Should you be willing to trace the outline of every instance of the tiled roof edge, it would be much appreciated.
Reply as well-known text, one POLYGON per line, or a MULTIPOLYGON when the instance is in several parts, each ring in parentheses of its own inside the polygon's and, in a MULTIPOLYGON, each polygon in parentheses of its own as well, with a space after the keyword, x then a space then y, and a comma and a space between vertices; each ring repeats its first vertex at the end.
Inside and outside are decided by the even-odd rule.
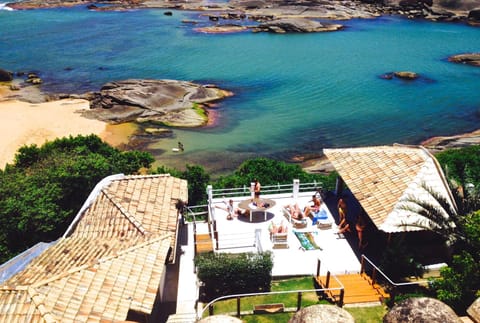
POLYGON ((147 235, 147 232, 140 222, 132 215, 121 205, 115 201, 114 197, 109 194, 103 189, 100 191, 105 195, 107 199, 109 199, 111 203, 115 205, 124 216, 131 222, 134 227, 138 229, 143 235, 147 235))
POLYGON ((165 233, 165 234, 126 249, 120 251, 112 255, 102 258, 96 260, 88 264, 86 264, 76 267, 74 267, 69 270, 65 272, 43 280, 37 283, 30 285, 30 287, 35 288, 48 284, 56 280, 64 278, 74 273, 90 268, 95 265, 104 263, 116 258, 123 256, 123 255, 144 247, 151 244, 163 240, 167 240, 170 244, 172 233, 165 233))
POLYGON ((171 175, 167 173, 168 174, 161 174, 143 175, 127 175, 123 178, 117 179, 113 181, 118 181, 136 179, 145 179, 149 178, 166 177, 172 177, 171 175))

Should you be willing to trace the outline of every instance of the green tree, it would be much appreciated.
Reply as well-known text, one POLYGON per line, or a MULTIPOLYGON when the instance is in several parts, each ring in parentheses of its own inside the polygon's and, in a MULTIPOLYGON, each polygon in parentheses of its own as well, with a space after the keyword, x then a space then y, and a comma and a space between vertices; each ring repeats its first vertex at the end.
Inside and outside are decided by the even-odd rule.
POLYGON ((159 166, 156 171, 156 173, 161 174, 169 174, 173 176, 187 180, 188 184, 188 199, 189 197, 188 205, 195 205, 206 204, 207 196, 206 189, 208 184, 210 180, 210 176, 205 170, 202 166, 196 165, 192 165, 186 164, 186 171, 181 171, 163 166, 159 166))
POLYGON ((232 175, 224 176, 221 177, 212 185, 216 188, 232 188, 245 186, 249 187, 253 179, 257 178, 262 185, 291 184, 294 179, 298 179, 302 182, 317 182, 322 183, 323 188, 332 190, 335 184, 336 174, 334 173, 327 175, 311 174, 306 172, 297 164, 291 164, 263 157, 248 160, 242 163, 232 175))
POLYGON ((0 263, 7 260, 18 253, 40 241, 51 241, 61 236, 95 185, 106 176, 117 173, 133 174, 143 167, 149 167, 154 160, 149 153, 133 151, 129 152, 122 152, 101 141, 96 135, 62 138, 49 142, 40 147, 34 145, 21 147, 17 152, 14 163, 6 166, 0 174, 0 263))
POLYGON ((457 149, 450 149, 440 152, 435 155, 436 158, 442 166, 449 179, 453 179, 457 182, 463 184, 471 183, 478 187, 480 186, 480 145, 475 145, 457 149))
POLYGON ((437 203, 426 202, 415 197, 408 197, 407 202, 416 205, 413 207, 406 205, 404 209, 414 212, 428 221, 421 224, 415 225, 424 229, 430 230, 442 237, 453 251, 453 257, 449 262, 449 266, 441 270, 441 278, 432 281, 432 287, 436 291, 438 299, 449 305, 459 313, 463 314, 468 306, 479 296, 480 284, 480 211, 465 214, 457 213, 445 199, 436 193, 430 188, 424 186, 424 188, 437 203))

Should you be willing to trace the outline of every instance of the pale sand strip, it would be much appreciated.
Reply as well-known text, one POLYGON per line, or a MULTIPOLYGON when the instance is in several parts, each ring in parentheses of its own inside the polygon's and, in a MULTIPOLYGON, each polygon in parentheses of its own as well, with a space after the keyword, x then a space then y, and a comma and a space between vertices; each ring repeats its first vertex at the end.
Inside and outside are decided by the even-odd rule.
POLYGON ((96 134, 103 139, 109 137, 106 128, 106 123, 101 121, 88 119, 81 116, 79 110, 89 109, 89 101, 78 99, 66 99, 62 100, 35 104, 16 100, 12 100, 0 102, 0 119, 2 123, 0 130, 0 168, 4 168, 7 163, 12 163, 16 152, 21 146, 34 144, 41 145, 47 141, 51 141, 57 138, 80 135, 96 134))

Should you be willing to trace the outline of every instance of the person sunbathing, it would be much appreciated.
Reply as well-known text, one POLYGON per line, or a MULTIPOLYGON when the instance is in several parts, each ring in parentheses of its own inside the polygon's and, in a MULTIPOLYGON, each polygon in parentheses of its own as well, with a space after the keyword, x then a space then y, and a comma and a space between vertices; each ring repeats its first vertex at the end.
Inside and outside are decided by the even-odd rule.
POLYGON ((297 219, 295 220, 300 220, 304 218, 304 215, 301 210, 297 202, 296 204, 293 204, 285 206, 285 210, 286 208, 289 212, 292 218, 297 219))
POLYGON ((322 202, 315 194, 314 196, 313 194, 312 199, 310 202, 314 203, 311 205, 307 205, 304 209, 304 214, 312 218, 314 217, 314 213, 318 213, 320 209, 322 202))
POLYGON ((228 202, 225 200, 222 202, 226 205, 225 207, 218 205, 214 206, 227 212, 228 213, 227 218, 227 220, 231 220, 235 217, 239 215, 243 215, 244 213, 241 209, 237 208, 234 208, 233 201, 231 198, 228 202))

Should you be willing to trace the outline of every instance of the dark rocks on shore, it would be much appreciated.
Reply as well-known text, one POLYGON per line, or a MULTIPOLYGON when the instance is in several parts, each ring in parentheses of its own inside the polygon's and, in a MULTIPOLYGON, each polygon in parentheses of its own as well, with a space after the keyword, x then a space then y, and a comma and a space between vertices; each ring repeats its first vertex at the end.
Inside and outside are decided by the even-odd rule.
POLYGON ((303 18, 286 18, 265 22, 260 24, 256 27, 251 29, 255 32, 262 32, 285 33, 305 33, 316 32, 335 31, 339 30, 343 28, 343 26, 339 24, 324 24, 317 21, 307 19, 303 18))
POLYGON ((9 71, 2 69, 0 69, 0 82, 9 82, 13 80, 13 73, 9 71))
POLYGON ((480 53, 467 53, 465 54, 461 54, 450 56, 448 59, 450 62, 466 64, 473 66, 480 67, 480 53))
POLYGON ((206 86, 184 81, 166 80, 142 80, 132 79, 121 81, 106 83, 99 92, 87 94, 84 97, 90 100, 92 109, 85 112, 85 116, 112 123, 134 122, 153 124, 165 124, 170 126, 191 127, 201 126, 207 122, 207 117, 202 108, 202 104, 220 99, 230 94, 211 85, 206 86))

